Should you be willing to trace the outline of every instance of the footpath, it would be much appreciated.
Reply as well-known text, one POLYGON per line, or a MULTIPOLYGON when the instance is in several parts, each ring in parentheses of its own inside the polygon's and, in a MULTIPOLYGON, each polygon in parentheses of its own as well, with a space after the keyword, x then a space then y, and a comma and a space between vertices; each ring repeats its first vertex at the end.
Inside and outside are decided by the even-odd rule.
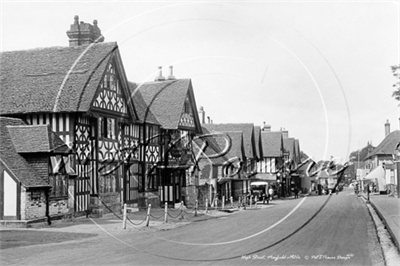
MULTIPOLYGON (((384 224, 398 250, 400 251, 400 247, 399 243, 400 239, 400 198, 390 197, 387 195, 375 193, 371 193, 369 199, 371 205, 377 213, 380 218, 384 224)), ((367 201, 367 194, 362 194, 362 195, 367 201)))

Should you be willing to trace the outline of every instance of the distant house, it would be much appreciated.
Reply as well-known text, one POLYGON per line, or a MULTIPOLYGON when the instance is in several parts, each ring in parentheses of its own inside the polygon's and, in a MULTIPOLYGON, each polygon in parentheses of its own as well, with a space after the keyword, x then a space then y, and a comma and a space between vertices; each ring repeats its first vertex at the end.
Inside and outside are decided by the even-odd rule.
MULTIPOLYGON (((160 74, 154 82, 148 82, 141 84, 130 84, 131 97, 144 103, 137 106, 143 110, 140 110, 140 118, 145 127, 154 127, 154 132, 149 137, 157 135, 159 136, 158 140, 154 139, 153 144, 146 144, 146 150, 142 159, 142 166, 148 173, 156 163, 156 170, 158 174, 154 172, 155 178, 157 174, 160 178, 149 187, 148 182, 149 175, 144 176, 143 182, 144 186, 139 186, 140 197, 148 203, 162 204, 167 203, 171 205, 182 201, 193 204, 197 198, 197 193, 195 185, 198 174, 196 171, 189 171, 194 165, 194 161, 192 149, 192 141, 194 136, 202 132, 197 110, 191 79, 177 79, 171 75, 166 80, 162 75, 161 69, 160 74)), ((148 139, 145 135, 144 139, 148 139)))
MULTIPOLYGON (((277 186, 278 174, 280 170, 280 167, 283 163, 282 159, 284 150, 282 133, 278 131, 279 132, 265 131, 261 131, 261 141, 262 145, 263 157, 258 163, 258 166, 256 178, 259 180, 267 181, 272 185, 277 186)), ((281 177, 281 175, 278 176, 281 177)))
POLYGON ((241 169, 236 175, 231 178, 233 180, 226 185, 232 184, 230 187, 232 195, 235 199, 240 195, 248 193, 251 179, 256 175, 257 160, 256 145, 254 130, 254 125, 250 123, 228 124, 203 124, 203 126, 209 133, 225 133, 232 137, 232 143, 236 143, 236 148, 232 149, 229 154, 225 155, 231 160, 241 159, 241 169), (239 132, 241 132, 243 140, 243 153, 239 147, 240 143, 239 132))
POLYGON ((79 22, 77 15, 68 32, 70 47, 54 47, 1 53, 0 115, 22 119, 28 124, 34 126, 48 125, 74 152, 68 166, 75 170, 77 176, 74 180, 73 190, 69 191, 71 207, 75 215, 90 213, 99 214, 112 211, 119 211, 124 202, 138 203, 138 186, 137 177, 143 174, 140 165, 142 139, 143 125, 139 123, 137 115, 129 95, 128 83, 117 44, 104 42, 96 21, 92 24, 79 22))
MULTIPOLYGON (((374 169, 380 165, 385 165, 385 172, 386 184, 390 184, 397 185, 396 173, 397 171, 396 166, 393 161, 393 156, 396 146, 400 141, 400 131, 398 130, 391 132, 387 129, 385 138, 381 142, 378 146, 369 153, 364 160, 364 164, 367 165, 370 170, 374 169)), ((380 191, 385 191, 387 188, 379 188, 380 191)))
POLYGON ((243 140, 246 158, 246 160, 243 165, 243 173, 246 178, 250 178, 256 174, 257 153, 255 136, 254 129, 254 124, 250 123, 229 123, 225 124, 204 124, 203 126, 210 132, 230 132, 239 131, 243 132, 243 140))
POLYGON ((52 219, 62 218, 71 215, 74 205, 68 195, 69 189, 74 191, 74 181, 75 173, 69 166, 69 156, 71 152, 70 148, 46 125, 28 125, 20 119, 0 117, 0 131, 1 135, 0 142, 0 220, 20 220, 28 222, 35 221, 46 221, 50 223, 52 219))

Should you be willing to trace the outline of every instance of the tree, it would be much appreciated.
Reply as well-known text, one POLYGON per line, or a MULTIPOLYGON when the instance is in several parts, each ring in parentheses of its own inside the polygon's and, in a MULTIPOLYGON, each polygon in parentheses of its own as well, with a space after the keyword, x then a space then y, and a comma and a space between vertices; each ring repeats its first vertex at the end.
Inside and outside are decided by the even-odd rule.
POLYGON ((393 92, 392 97, 393 97, 398 101, 400 101, 400 65, 393 65, 395 66, 391 66, 392 72, 395 77, 398 81, 392 86, 395 87, 395 91, 393 92))

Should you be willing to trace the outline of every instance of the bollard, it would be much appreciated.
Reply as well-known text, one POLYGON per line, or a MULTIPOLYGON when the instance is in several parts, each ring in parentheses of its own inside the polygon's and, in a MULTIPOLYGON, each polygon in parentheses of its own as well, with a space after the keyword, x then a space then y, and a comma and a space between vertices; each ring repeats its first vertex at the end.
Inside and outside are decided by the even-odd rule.
POLYGON ((206 199, 205 208, 205 212, 208 213, 208 199, 206 199))
POLYGON ((250 208, 252 208, 252 202, 253 196, 250 196, 250 208))
POLYGON ((257 209, 257 200, 255 203, 255 209, 257 209))
POLYGON ((195 217, 197 217, 198 201, 197 199, 195 202, 195 217))
POLYGON ((149 203, 148 208, 147 214, 146 223, 147 228, 149 226, 150 218, 151 204, 150 205, 149 203))
POLYGON ((233 207, 234 209, 233 201, 233 197, 231 195, 230 200, 232 209, 233 207))
POLYGON ((241 207, 242 206, 241 197, 239 197, 238 202, 238 207, 241 207))
POLYGON ((222 204, 222 209, 225 209, 225 196, 223 196, 222 199, 222 203, 221 206, 222 204))
POLYGON ((215 206, 214 206, 217 211, 218 208, 218 198, 215 198, 215 206))
POLYGON ((126 229, 126 223, 127 209, 127 205, 125 202, 123 209, 123 229, 126 229))
POLYGON ((169 222, 168 221, 168 204, 169 203, 165 202, 165 223, 169 222))

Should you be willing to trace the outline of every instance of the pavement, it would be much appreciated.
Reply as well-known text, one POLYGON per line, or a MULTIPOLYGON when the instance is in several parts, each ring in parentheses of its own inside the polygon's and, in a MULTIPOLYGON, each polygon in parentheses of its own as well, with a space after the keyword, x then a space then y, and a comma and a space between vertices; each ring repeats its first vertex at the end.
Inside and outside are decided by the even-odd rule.
MULTIPOLYGON (((399 243, 400 239, 400 198, 390 197, 387 195, 375 193, 371 193, 369 199, 371 205, 377 213, 384 224, 398 250, 400 251, 400 247, 399 243)), ((367 194, 361 194, 366 200, 367 198, 367 194)))

